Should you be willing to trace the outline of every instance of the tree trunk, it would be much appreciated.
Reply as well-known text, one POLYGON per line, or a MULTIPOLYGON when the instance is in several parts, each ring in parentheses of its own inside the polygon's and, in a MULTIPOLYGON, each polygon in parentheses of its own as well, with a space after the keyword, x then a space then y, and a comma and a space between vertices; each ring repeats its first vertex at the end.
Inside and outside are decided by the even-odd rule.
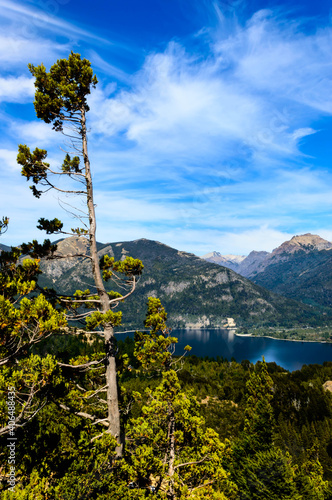
POLYGON ((174 485, 174 472, 175 450, 175 417, 173 408, 171 403, 169 403, 169 457, 168 468, 169 484, 169 488, 167 494, 167 498, 170 500, 175 500, 174 485))
MULTIPOLYGON (((92 266, 92 271, 97 291, 101 301, 102 312, 105 313, 110 310, 109 298, 104 285, 99 265, 99 260, 97 252, 96 235, 96 220, 94 203, 93 198, 93 189, 87 145, 86 123, 85 110, 81 109, 81 121, 82 127, 81 131, 82 137, 82 148, 85 170, 85 176, 87 191, 87 202, 89 217, 89 243, 92 266)), ((117 457, 122 456, 122 448, 120 428, 120 418, 118 396, 117 375, 114 342, 114 331, 112 326, 109 325, 104 328, 104 337, 106 356, 106 369, 105 373, 107 388, 107 398, 109 427, 107 432, 109 432, 117 439, 118 445, 116 449, 117 457)))

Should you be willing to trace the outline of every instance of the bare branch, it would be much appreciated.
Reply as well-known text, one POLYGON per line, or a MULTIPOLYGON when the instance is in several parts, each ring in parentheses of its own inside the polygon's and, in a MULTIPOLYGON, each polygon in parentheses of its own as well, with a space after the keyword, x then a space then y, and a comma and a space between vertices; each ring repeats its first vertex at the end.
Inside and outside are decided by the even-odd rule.
MULTIPOLYGON (((108 423, 108 418, 103 418, 105 419, 101 419, 96 421, 91 424, 91 425, 95 425, 100 423, 104 423, 102 424, 105 425, 104 422, 105 422, 107 421, 108 423)), ((107 425, 108 427, 108 424, 107 425)))
POLYGON ((196 487, 190 489, 190 492, 192 492, 198 489, 203 488, 209 485, 214 484, 215 481, 209 481, 209 482, 202 484, 196 487))
POLYGON ((174 465, 174 470, 181 467, 189 465, 195 465, 201 463, 206 460, 209 459, 210 456, 209 455, 205 455, 201 460, 195 461, 179 464, 175 466, 174 465))
POLYGON ((91 443, 97 439, 105 435, 106 433, 107 435, 107 431, 105 432, 104 432, 94 437, 90 440, 90 444, 91 443))
POLYGON ((64 364, 66 363, 57 362, 58 366, 71 368, 76 369, 84 369, 94 365, 98 365, 106 361, 106 357, 105 356, 102 360, 96 361, 92 361, 84 364, 78 365, 64 364))
POLYGON ((105 386, 97 390, 92 394, 85 398, 86 399, 90 399, 94 397, 96 395, 101 392, 106 392, 108 385, 105 385, 105 386))
POLYGON ((134 291, 136 287, 136 281, 135 276, 133 276, 133 280, 132 289, 125 295, 124 296, 113 299, 112 299, 108 302, 111 304, 116 302, 117 303, 125 299, 131 295, 134 291))
MULTIPOLYGON (((79 254, 54 254, 51 258, 57 260, 61 259, 74 258, 78 258, 78 257, 90 259, 91 261, 91 256, 90 256, 86 254, 81 254, 77 253, 79 254)), ((68 234, 73 235, 73 233, 68 233, 61 231, 59 231, 63 234, 68 234)))
MULTIPOLYGON (((35 390, 35 384, 30 388, 30 392, 27 401, 23 403, 23 407, 22 410, 15 420, 15 427, 22 427, 26 425, 29 421, 33 419, 38 412, 46 405, 47 399, 35 410, 33 411, 31 415, 28 415, 25 421, 21 424, 20 422, 24 419, 30 408, 33 402, 33 400, 39 389, 35 390)), ((11 426, 7 425, 0 429, 0 435, 7 434, 12 428, 11 426)))
POLYGON ((89 419, 95 423, 95 424, 100 423, 105 426, 109 428, 109 424, 103 420, 107 420, 105 419, 101 420, 96 417, 96 416, 88 414, 89 413, 83 412, 78 412, 72 409, 61 403, 60 403, 57 405, 66 411, 70 412, 78 416, 89 419))

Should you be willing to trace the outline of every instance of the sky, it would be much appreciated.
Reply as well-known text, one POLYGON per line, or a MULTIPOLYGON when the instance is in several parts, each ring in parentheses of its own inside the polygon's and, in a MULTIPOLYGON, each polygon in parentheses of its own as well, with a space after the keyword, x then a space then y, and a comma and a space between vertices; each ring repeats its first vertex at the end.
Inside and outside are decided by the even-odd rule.
POLYGON ((0 214, 10 217, 9 229, 1 238, 1 243, 10 245, 47 237, 36 228, 39 217, 60 218, 68 229, 77 225, 63 208, 76 202, 50 192, 38 200, 34 198, 16 162, 18 144, 47 149, 50 163, 62 165, 65 138, 35 117, 33 79, 26 65, 43 63, 47 68, 73 51, 90 60, 99 83, 89 97, 89 151, 93 174, 97 219, 97 240, 106 243, 148 238, 199 255, 214 251, 224 254, 246 255, 253 250, 272 250, 293 236, 311 232, 332 241, 332 52, 332 7, 330 1, 182 0, 0 0, 0 214))

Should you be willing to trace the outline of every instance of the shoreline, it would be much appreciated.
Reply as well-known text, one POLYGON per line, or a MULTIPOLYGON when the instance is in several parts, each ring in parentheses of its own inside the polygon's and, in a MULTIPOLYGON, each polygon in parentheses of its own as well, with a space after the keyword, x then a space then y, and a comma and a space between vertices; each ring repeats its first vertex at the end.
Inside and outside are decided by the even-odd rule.
POLYGON ((314 343, 331 344, 332 342, 332 341, 322 340, 316 340, 288 339, 283 339, 270 336, 263 335, 243 334, 235 333, 236 336, 243 337, 262 338, 269 338, 273 340, 285 341, 292 342, 301 342, 301 343, 305 342, 310 343, 314 343))
POLYGON ((187 331, 198 330, 202 331, 207 330, 226 330, 233 333, 235 336, 240 337, 264 338, 268 338, 274 340, 293 342, 304 342, 311 343, 332 344, 332 339, 331 341, 325 340, 309 340, 303 339, 305 340, 299 339, 284 339, 276 337, 274 337, 270 335, 254 335, 250 333, 246 334, 242 333, 236 333, 237 327, 230 328, 229 326, 228 328, 222 327, 213 327, 211 328, 207 327, 209 328, 184 328, 182 329, 187 331))

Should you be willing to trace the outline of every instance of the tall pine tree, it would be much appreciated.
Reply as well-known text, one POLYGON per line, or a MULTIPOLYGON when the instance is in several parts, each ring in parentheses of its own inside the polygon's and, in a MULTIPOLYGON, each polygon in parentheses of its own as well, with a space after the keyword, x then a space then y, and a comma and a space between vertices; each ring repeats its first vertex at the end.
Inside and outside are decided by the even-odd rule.
MULTIPOLYGON (((89 110, 86 98, 98 83, 89 61, 72 52, 67 59, 58 60, 47 72, 43 64, 39 66, 28 65, 30 70, 35 79, 35 99, 34 104, 37 116, 45 122, 53 125, 53 129, 69 137, 71 144, 71 151, 67 151, 62 165, 52 166, 47 162, 47 151, 36 147, 32 152, 27 145, 20 145, 17 160, 22 167, 22 175, 32 182, 31 188, 34 196, 38 198, 46 191, 53 190, 60 194, 71 195, 85 202, 86 212, 82 214, 81 203, 78 210, 72 209, 76 218, 81 221, 81 226, 65 232, 59 219, 48 220, 44 218, 39 219, 38 228, 50 234, 74 235, 88 240, 88 252, 70 254, 69 257, 81 257, 90 262, 94 283, 94 290, 77 291, 73 296, 52 296, 58 303, 58 308, 67 308, 66 319, 69 322, 85 321, 87 330, 96 337, 103 336, 105 349, 103 355, 98 359, 83 359, 65 363, 58 362, 59 366, 67 370, 72 370, 72 378, 89 369, 104 369, 105 380, 102 387, 82 387, 73 389, 81 404, 72 405, 70 400, 62 403, 62 409, 78 414, 77 406, 83 406, 79 410, 81 416, 92 421, 116 438, 118 443, 117 452, 119 457, 122 453, 122 449, 116 362, 116 353, 114 327, 121 324, 121 312, 112 311, 135 290, 137 278, 141 273, 143 266, 140 261, 128 257, 123 261, 115 263, 113 258, 106 255, 100 260, 97 250, 96 233, 96 218, 91 169, 87 141, 87 114, 89 110), (103 416, 93 410, 93 401, 98 408, 100 404, 98 399, 104 390, 107 412, 103 416), (112 292, 107 291, 105 281, 115 281, 121 286, 120 291, 112 292)), ((34 241, 22 247, 23 252, 36 258, 47 249, 34 241)), ((69 255, 56 256, 54 246, 48 245, 48 257, 65 258, 69 255)), ((71 335, 72 329, 68 328, 67 335, 71 335)))

